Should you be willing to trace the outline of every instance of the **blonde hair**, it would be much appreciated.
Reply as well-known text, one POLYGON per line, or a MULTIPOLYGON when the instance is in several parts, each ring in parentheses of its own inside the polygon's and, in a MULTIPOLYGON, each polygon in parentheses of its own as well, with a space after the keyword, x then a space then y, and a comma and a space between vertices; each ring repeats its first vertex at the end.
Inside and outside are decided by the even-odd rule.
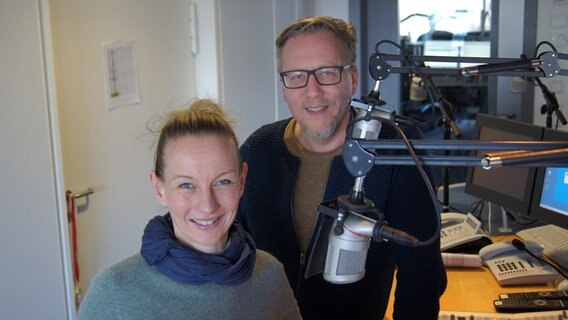
POLYGON ((237 138, 232 127, 233 122, 217 103, 209 99, 197 99, 186 109, 179 110, 169 113, 164 125, 161 129, 155 154, 155 166, 154 170, 157 177, 162 178, 164 167, 164 151, 165 147, 170 140, 189 135, 197 135, 204 134, 217 135, 228 138, 234 143, 239 161, 241 160, 237 138))
POLYGON ((333 33, 337 39, 339 39, 342 45, 344 55, 350 64, 355 64, 357 38, 356 31, 353 25, 343 20, 327 16, 313 16, 297 20, 287 27, 280 33, 275 42, 277 53, 278 71, 281 72, 282 62, 282 51, 284 46, 289 39, 298 35, 305 34, 309 34, 324 31, 329 31, 333 33))

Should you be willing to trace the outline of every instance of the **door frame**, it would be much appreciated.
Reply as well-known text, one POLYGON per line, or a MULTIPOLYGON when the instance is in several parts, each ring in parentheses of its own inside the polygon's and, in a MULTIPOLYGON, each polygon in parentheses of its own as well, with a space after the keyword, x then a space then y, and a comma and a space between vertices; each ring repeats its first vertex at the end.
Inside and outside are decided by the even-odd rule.
POLYGON ((64 273, 63 277, 64 281, 66 307, 68 319, 75 319, 77 312, 75 297, 74 275, 73 275, 70 240, 68 229, 67 206, 65 192, 60 133, 58 117, 57 99, 55 81, 54 60, 53 56, 51 27, 49 5, 49 0, 38 0, 38 15, 40 30, 41 44, 45 82, 45 90, 48 114, 48 120, 50 140, 50 146, 54 176, 54 184, 56 193, 57 219, 59 230, 59 237, 61 252, 61 259, 64 273))

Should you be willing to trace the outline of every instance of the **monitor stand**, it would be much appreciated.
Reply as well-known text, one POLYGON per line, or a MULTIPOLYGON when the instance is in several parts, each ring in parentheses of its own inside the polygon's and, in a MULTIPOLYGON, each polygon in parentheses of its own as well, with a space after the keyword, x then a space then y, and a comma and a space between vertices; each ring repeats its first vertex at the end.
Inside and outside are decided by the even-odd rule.
POLYGON ((512 228, 510 227, 509 227, 508 223, 507 210, 503 207, 501 205, 501 210, 502 224, 497 230, 501 233, 503 233, 508 234, 513 232, 512 228))

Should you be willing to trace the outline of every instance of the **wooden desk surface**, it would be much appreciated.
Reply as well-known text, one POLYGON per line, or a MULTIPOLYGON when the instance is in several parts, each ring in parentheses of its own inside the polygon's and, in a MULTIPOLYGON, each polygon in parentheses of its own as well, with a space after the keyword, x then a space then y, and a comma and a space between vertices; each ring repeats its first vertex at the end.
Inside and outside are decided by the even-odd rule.
MULTIPOLYGON (((477 268, 466 268, 446 267, 448 282, 447 287, 440 301, 441 310, 454 311, 496 312, 493 305, 493 300, 497 299, 499 294, 504 293, 523 292, 553 290, 554 288, 552 284, 544 285, 530 285, 501 287, 498 283, 489 269, 485 267, 477 268)), ((393 288, 386 314, 385 320, 390 320, 392 317, 394 298, 394 290, 397 284, 393 282, 393 288)), ((505 241, 514 238, 514 236, 498 236, 493 238, 494 242, 505 241)))

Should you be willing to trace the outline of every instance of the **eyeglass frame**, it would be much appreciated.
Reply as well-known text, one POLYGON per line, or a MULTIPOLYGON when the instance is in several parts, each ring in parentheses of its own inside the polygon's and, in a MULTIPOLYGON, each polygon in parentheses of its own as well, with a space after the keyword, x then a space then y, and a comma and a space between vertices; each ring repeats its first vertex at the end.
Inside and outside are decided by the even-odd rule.
POLYGON ((306 87, 308 84, 310 75, 312 75, 318 84, 322 86, 328 86, 340 84, 342 80, 342 75, 343 71, 348 70, 355 66, 351 64, 345 64, 347 65, 325 66, 315 69, 309 70, 299 69, 286 71, 279 73, 282 82, 285 88, 290 89, 298 89, 306 87), (328 68, 334 68, 339 69, 339 80, 336 82, 327 84, 321 83, 316 74, 316 72, 328 68), (296 87, 290 87, 286 84, 286 80, 284 78, 286 74, 293 72, 306 72, 307 74, 306 81, 304 85, 296 87))

